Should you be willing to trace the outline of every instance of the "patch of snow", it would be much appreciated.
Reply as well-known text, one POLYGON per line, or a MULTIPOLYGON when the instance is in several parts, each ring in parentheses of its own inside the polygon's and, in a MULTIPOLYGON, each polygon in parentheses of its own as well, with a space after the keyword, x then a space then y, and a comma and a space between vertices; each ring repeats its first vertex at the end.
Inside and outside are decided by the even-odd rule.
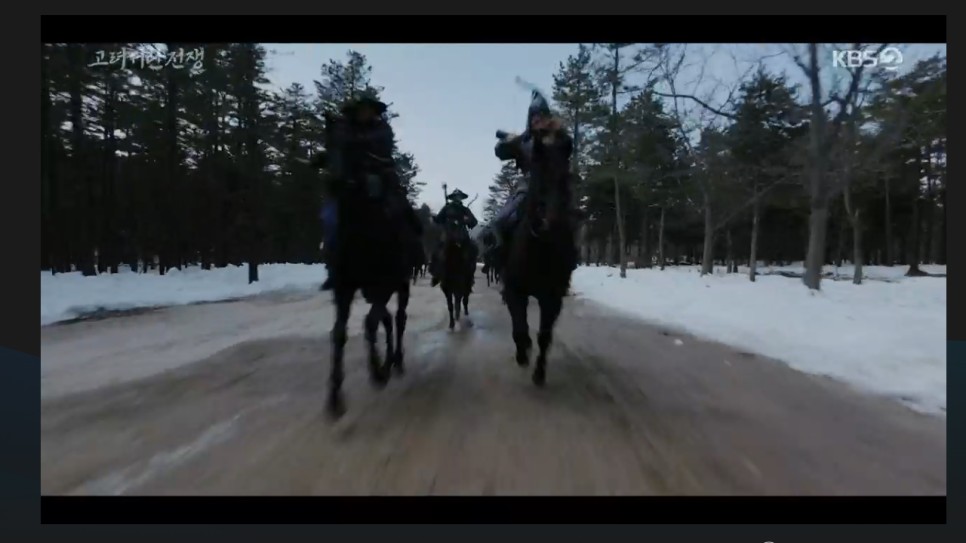
POLYGON ((117 274, 104 274, 85 278, 78 272, 53 275, 48 272, 41 272, 41 326, 72 319, 99 311, 114 311, 220 301, 251 296, 268 292, 300 291, 318 288, 327 276, 325 265, 281 264, 265 264, 258 267, 259 281, 249 285, 247 265, 203 270, 199 267, 192 267, 181 270, 171 270, 162 276, 155 272, 143 274, 125 270, 117 274))
MULTIPOLYGON (((889 266, 863 266, 863 278, 878 281, 900 281, 904 279, 909 267, 905 265, 889 266)), ((831 265, 823 266, 823 277, 831 278, 839 280, 851 280, 854 273, 854 266, 849 263, 838 267, 831 265)), ((757 269, 758 274, 773 274, 781 272, 800 274, 804 274, 804 262, 798 262, 785 266, 767 266, 760 264, 757 269)), ((934 275, 946 276, 946 265, 930 265, 922 264, 919 268, 924 272, 934 275)), ((748 266, 739 266, 739 273, 747 275, 748 271, 748 266)))
POLYGON ((685 343, 680 339, 675 339, 673 343, 677 346, 681 346, 685 343))
MULTIPOLYGON (((820 292, 809 291, 799 280, 780 276, 759 276, 754 284, 743 274, 701 276, 695 267, 668 267, 664 272, 656 269, 628 270, 624 281, 609 267, 581 267, 575 270, 572 283, 581 296, 650 321, 673 326, 704 337, 786 362, 799 371, 832 377, 864 390, 897 398, 916 410, 944 415, 946 404, 946 278, 904 278, 907 267, 865 267, 867 276, 891 280, 854 285, 849 281, 823 281, 820 292)), ((929 273, 945 273, 945 267, 923 266, 929 273)))

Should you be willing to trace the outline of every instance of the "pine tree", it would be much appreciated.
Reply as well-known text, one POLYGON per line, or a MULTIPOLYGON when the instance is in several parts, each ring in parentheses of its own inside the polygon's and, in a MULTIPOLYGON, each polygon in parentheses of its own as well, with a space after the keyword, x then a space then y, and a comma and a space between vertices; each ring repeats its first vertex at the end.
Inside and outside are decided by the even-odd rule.
POLYGON ((505 162, 491 184, 488 189, 488 195, 484 203, 484 221, 491 221, 513 194, 517 186, 523 179, 523 174, 518 170, 513 162, 505 162))

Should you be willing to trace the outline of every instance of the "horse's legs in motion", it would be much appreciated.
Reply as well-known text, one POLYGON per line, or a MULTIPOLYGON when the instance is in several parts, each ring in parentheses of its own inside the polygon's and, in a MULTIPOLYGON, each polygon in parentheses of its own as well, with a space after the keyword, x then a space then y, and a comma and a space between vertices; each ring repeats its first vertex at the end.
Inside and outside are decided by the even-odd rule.
POLYGON ((396 322, 396 347, 392 361, 392 366, 400 373, 404 373, 404 364, 403 339, 408 317, 406 309, 407 309, 410 295, 410 290, 408 285, 404 285, 402 289, 397 294, 397 310, 395 318, 396 322))
POLYGON ((388 312, 386 298, 381 298, 370 305, 370 310, 365 319, 365 335, 369 350, 369 362, 370 380, 372 384, 380 388, 388 382, 388 366, 383 364, 376 345, 378 328, 384 317, 388 312))
POLYGON ((386 310, 383 315, 381 321, 386 334, 386 354, 387 360, 391 362, 393 360, 395 352, 394 348, 393 329, 393 321, 392 316, 387 306, 386 310))
POLYGON ((553 330, 556 321, 562 309, 562 298, 555 295, 544 295, 538 299, 540 310, 540 319, 539 330, 537 336, 537 340, 539 351, 537 358, 536 365, 532 378, 535 385, 541 386, 545 383, 546 377, 546 361, 549 348, 552 342, 553 330))
MULTIPOLYGON (((464 316, 468 316, 468 302, 470 295, 470 288, 467 284, 467 289, 464 294, 462 300, 464 311, 464 316)), ((459 312, 459 308, 457 306, 457 313, 459 312)))
POLYGON ((507 289, 505 293, 505 301, 507 305, 511 316, 512 324, 512 335, 516 348, 516 360, 519 366, 527 366, 529 363, 529 358, 532 342, 529 336, 529 331, 527 319, 527 315, 528 297, 520 293, 507 289))
MULTIPOLYGON (((444 292, 446 300, 449 313, 449 329, 452 330, 455 328, 454 307, 454 296, 452 291, 448 289, 445 289, 444 292)), ((458 305, 456 311, 458 315, 458 305)))
POLYGON ((351 289, 336 287, 335 291, 336 319, 330 334, 332 349, 330 367, 329 390, 327 408, 330 415, 337 418, 345 414, 345 404, 342 394, 341 388, 344 378, 344 350, 347 339, 347 325, 350 314, 352 302, 355 291, 351 289))

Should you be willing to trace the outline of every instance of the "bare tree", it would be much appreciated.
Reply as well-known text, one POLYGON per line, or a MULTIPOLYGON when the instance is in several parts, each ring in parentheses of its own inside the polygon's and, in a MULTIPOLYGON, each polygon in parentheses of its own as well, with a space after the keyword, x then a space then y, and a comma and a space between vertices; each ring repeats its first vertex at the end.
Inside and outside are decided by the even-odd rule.
MULTIPOLYGON (((809 239, 805 263, 804 283, 809 289, 820 290, 821 272, 824 263, 829 213, 829 202, 833 192, 829 170, 832 148, 843 143, 843 125, 848 121, 853 120, 856 113, 857 96, 864 91, 862 84, 865 79, 864 66, 840 69, 848 74, 844 91, 832 84, 828 91, 823 90, 819 48, 818 44, 812 43, 807 46, 807 62, 796 52, 792 52, 792 58, 806 76, 811 94, 809 105, 810 133, 808 184, 810 200, 809 239), (832 115, 826 111, 827 106, 837 106, 837 111, 832 115)), ((863 44, 856 43, 851 45, 852 50, 863 49, 863 44)), ((881 44, 875 53, 881 52, 888 44, 881 44)))
MULTIPOLYGON (((715 170, 717 166, 711 164, 710 159, 721 155, 710 151, 706 138, 718 131, 717 126, 721 119, 734 120, 734 100, 742 82, 755 67, 750 67, 729 87, 720 82, 708 92, 708 97, 697 96, 704 81, 705 68, 709 59, 705 57, 700 59, 699 72, 692 84, 692 92, 679 92, 678 86, 683 70, 689 67, 685 63, 689 56, 687 46, 676 47, 665 44, 654 45, 652 56, 655 60, 657 80, 668 88, 668 92, 654 91, 656 95, 671 99, 671 112, 683 143, 697 173, 693 177, 701 196, 701 204, 695 204, 690 198, 687 202, 702 212, 704 219, 704 247, 702 257, 702 276, 711 273, 713 266, 713 250, 716 232, 733 219, 736 213, 715 225, 713 207, 716 180, 720 181, 724 172, 715 170), (712 105, 713 97, 725 87, 724 98, 718 106, 712 105), (696 149, 692 141, 695 133, 701 134, 703 150, 696 149), (681 105, 683 100, 699 105, 698 110, 687 110, 681 105)), ((739 62, 732 56, 736 69, 739 62)))

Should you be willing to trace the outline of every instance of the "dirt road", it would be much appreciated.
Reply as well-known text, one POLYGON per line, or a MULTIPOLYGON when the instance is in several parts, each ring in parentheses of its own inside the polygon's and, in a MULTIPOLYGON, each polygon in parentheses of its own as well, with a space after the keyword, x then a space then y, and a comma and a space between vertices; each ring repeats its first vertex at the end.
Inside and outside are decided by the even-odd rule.
POLYGON ((946 421, 918 414, 889 400, 862 395, 834 382, 797 373, 779 363, 629 319, 593 304, 569 297, 558 327, 545 390, 533 387, 528 373, 513 362, 508 316, 495 291, 480 277, 470 304, 470 320, 449 333, 442 294, 423 281, 415 288, 407 344, 408 372, 381 391, 372 390, 366 376, 361 334, 362 306, 354 311, 346 364, 347 416, 333 424, 324 415, 332 307, 327 294, 275 295, 241 301, 164 309, 131 316, 42 328, 42 493, 47 494, 450 494, 946 494, 946 421))

